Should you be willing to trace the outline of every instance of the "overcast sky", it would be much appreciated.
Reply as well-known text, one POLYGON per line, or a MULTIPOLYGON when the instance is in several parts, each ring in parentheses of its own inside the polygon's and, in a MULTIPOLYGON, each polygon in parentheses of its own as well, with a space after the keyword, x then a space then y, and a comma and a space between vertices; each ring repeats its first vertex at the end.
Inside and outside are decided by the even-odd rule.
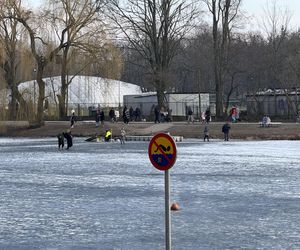
MULTIPOLYGON (((251 29, 257 30, 261 29, 260 25, 268 7, 272 6, 273 1, 269 0, 243 0, 243 4, 242 7, 247 13, 251 18, 251 22, 252 26, 251 29)), ((276 0, 276 1, 278 8, 284 12, 287 10, 289 14, 287 14, 291 16, 290 24, 290 28, 294 29, 298 29, 300 26, 300 0, 276 0)))
MULTIPOLYGON (((255 31, 261 30, 262 19, 265 14, 265 10, 267 9, 268 2, 270 7, 273 1, 276 1, 279 8, 283 10, 288 10, 291 16, 290 28, 294 29, 298 29, 300 26, 300 0, 243 0, 242 8, 250 19, 246 22, 250 25, 246 28, 255 31)), ((38 7, 43 0, 27 0, 31 6, 38 7)))

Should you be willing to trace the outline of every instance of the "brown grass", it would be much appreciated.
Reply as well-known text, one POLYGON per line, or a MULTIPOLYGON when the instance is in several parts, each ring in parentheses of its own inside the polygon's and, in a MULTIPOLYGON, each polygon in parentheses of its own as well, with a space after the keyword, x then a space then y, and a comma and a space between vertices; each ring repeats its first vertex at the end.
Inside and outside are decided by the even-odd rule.
MULTIPOLYGON (((173 135, 182 136, 185 138, 197 138, 202 139, 203 135, 204 125, 197 123, 188 125, 185 123, 173 123, 168 126, 164 126, 164 124, 155 124, 151 122, 143 123, 136 123, 132 122, 128 126, 121 122, 116 123, 106 122, 98 128, 95 127, 95 123, 77 122, 74 129, 72 129, 72 134, 75 136, 82 136, 86 137, 95 135, 96 134, 104 135, 106 129, 113 129, 113 136, 119 136, 121 128, 124 127, 127 135, 151 135, 157 132, 169 132, 173 135)), ((231 124, 230 139, 255 140, 300 140, 300 123, 284 123, 268 128, 260 128, 257 123, 239 123, 235 124, 231 124)), ((70 128, 69 122, 46 122, 44 126, 37 128, 28 129, 28 127, 21 126, 18 128, 8 130, 6 135, 9 136, 34 137, 47 137, 56 136, 57 134, 70 128)), ((213 139, 222 139, 223 135, 221 130, 223 123, 212 123, 209 125, 210 137, 213 139)))

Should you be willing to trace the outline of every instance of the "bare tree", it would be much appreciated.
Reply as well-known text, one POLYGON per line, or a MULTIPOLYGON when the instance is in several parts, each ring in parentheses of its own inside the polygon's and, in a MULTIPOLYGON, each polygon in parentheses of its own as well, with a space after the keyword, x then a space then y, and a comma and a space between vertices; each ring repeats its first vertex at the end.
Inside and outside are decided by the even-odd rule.
MULTIPOLYGON (((101 41, 97 40, 102 33, 96 25, 100 25, 96 22, 93 31, 87 27, 94 24, 95 18, 100 10, 100 1, 92 1, 88 0, 82 1, 77 1, 61 0, 62 8, 64 15, 60 16, 54 16, 56 9, 40 13, 40 19, 37 19, 32 12, 24 9, 14 1, 8 1, 16 14, 15 15, 9 14, 3 18, 16 20, 23 25, 27 31, 29 38, 31 51, 36 63, 36 81, 38 84, 38 99, 36 121, 40 125, 43 121, 45 94, 45 83, 43 79, 46 67, 57 59, 58 54, 61 53, 61 67, 62 83, 61 94, 59 100, 60 111, 61 115, 65 115, 65 96, 66 90, 72 79, 67 80, 68 67, 70 56, 70 52, 78 50, 84 50, 89 52, 95 54, 95 48, 102 46, 101 41), (56 26, 56 32, 57 36, 54 40, 48 32, 51 25, 56 26), (52 22, 47 22, 50 16, 52 16, 52 22)), ((88 66, 86 63, 81 70, 88 66)))
POLYGON ((29 37, 30 45, 31 52, 35 61, 36 65, 36 81, 38 85, 38 98, 36 118, 36 123, 40 125, 43 123, 44 108, 45 92, 45 83, 43 79, 45 67, 52 61, 55 56, 60 51, 64 44, 60 44, 56 47, 52 48, 44 41, 43 37, 38 34, 39 30, 42 33, 38 28, 40 28, 36 26, 41 23, 41 19, 37 22, 38 18, 34 16, 32 12, 23 8, 20 4, 19 6, 14 0, 12 1, 8 1, 15 14, 9 14, 3 17, 5 19, 12 19, 16 20, 23 25, 23 26, 27 31, 29 37))
POLYGON ((300 42, 299 35, 300 35, 299 31, 295 32, 290 35, 288 50, 288 60, 289 66, 292 72, 295 77, 295 81, 296 83, 294 84, 296 96, 295 98, 296 100, 296 114, 299 114, 300 108, 300 98, 299 94, 300 88, 299 84, 300 78, 300 51, 299 53, 300 42))
POLYGON ((58 40, 61 48, 59 52, 61 69, 61 90, 58 96, 59 104, 59 117, 63 118, 66 114, 66 95, 68 87, 71 83, 73 78, 89 66, 92 61, 87 61, 89 62, 78 64, 81 65, 74 70, 70 69, 70 61, 77 52, 84 51, 88 54, 94 55, 93 60, 98 59, 95 55, 99 55, 99 51, 105 47, 107 42, 105 38, 104 23, 100 16, 106 4, 103 0, 94 1, 86 0, 81 1, 61 0, 50 0, 49 3, 50 3, 45 12, 50 24, 53 28, 55 36, 53 40, 58 40), (69 73, 72 72, 73 76, 69 79, 69 73))
POLYGON ((216 116, 220 118, 224 115, 223 93, 225 68, 228 58, 228 48, 230 40, 231 32, 233 25, 238 13, 240 5, 242 0, 203 0, 207 5, 209 10, 212 15, 213 20, 212 25, 213 42, 214 60, 214 77, 215 81, 216 101, 216 116))
POLYGON ((158 105, 163 107, 164 101, 164 93, 169 83, 168 76, 171 63, 176 54, 181 41, 189 32, 193 26, 192 24, 197 13, 194 7, 193 1, 181 0, 127 0, 122 3, 116 0, 112 0, 110 16, 121 30, 127 39, 132 48, 134 49, 147 61, 152 79, 151 81, 157 92, 158 105))
MULTIPOLYGON (((285 94, 287 101, 288 110, 288 114, 295 116, 297 112, 297 108, 293 104, 289 94, 292 87, 293 88, 295 83, 292 79, 291 75, 295 73, 289 59, 288 49, 289 37, 289 30, 288 30, 291 17, 290 13, 287 9, 283 9, 279 7, 277 2, 278 1, 274 0, 269 2, 271 3, 265 10, 265 16, 264 14, 263 24, 268 41, 268 46, 269 52, 268 63, 273 83, 273 88, 278 87, 282 88, 285 94)), ((277 102, 275 104, 275 114, 277 114, 277 102)), ((276 102, 276 92, 274 89, 275 101, 276 102)))
MULTIPOLYGON (((7 19, 3 17, 6 15, 11 15, 15 16, 16 14, 9 1, 4 1, 0 8, 0 44, 2 48, 2 63, 0 67, 3 71, 4 78, 8 88, 10 89, 9 117, 12 121, 17 119, 17 111, 19 110, 19 106, 26 109, 27 105, 25 101, 22 97, 18 90, 18 86, 22 78, 28 77, 28 62, 30 62, 30 56, 26 47, 20 43, 23 41, 20 38, 24 32, 23 28, 16 19, 7 19), (19 101, 21 105, 17 105, 19 101)), ((15 0, 16 5, 21 6, 21 0, 15 0)))

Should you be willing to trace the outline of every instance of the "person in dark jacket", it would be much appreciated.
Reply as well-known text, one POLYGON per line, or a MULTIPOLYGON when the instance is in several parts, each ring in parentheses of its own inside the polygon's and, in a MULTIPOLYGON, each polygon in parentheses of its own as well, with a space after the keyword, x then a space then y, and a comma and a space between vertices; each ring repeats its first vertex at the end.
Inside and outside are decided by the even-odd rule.
POLYGON ((139 121, 140 119, 141 113, 141 109, 140 111, 139 107, 136 107, 134 114, 135 112, 135 121, 139 121))
POLYGON ((111 122, 114 122, 112 123, 116 122, 115 111, 112 107, 109 112, 109 116, 111 120, 111 122))
POLYGON ((73 138, 71 134, 71 131, 66 131, 68 132, 64 132, 63 134, 67 141, 67 148, 66 148, 67 150, 71 147, 73 146, 73 138))
POLYGON ((123 120, 125 124, 128 124, 129 123, 130 115, 129 110, 126 105, 125 107, 124 105, 123 114, 123 120))
POLYGON ((60 150, 62 148, 63 150, 64 144, 64 137, 63 133, 61 133, 57 135, 58 141, 58 146, 60 150))
POLYGON ((134 114, 134 110, 133 110, 132 106, 130 106, 129 111, 129 117, 130 121, 133 121, 134 114))
POLYGON ((231 128, 228 122, 227 122, 223 125, 222 130, 223 134, 224 132, 224 141, 228 141, 229 139, 229 131, 231 128))
POLYGON ((187 121, 189 125, 190 122, 194 123, 193 111, 192 110, 190 106, 187 108, 187 113, 188 117, 187 121))
POLYGON ((208 108, 205 113, 205 120, 206 124, 209 124, 211 117, 210 109, 208 108))
POLYGON ((158 104, 157 107, 156 105, 154 111, 155 115, 155 123, 160 123, 160 112, 158 104))
POLYGON ((168 108, 167 107, 167 112, 166 121, 168 122, 172 122, 172 109, 168 108))
POLYGON ((100 112, 100 122, 103 126, 104 123, 105 117, 104 111, 102 109, 100 112))
POLYGON ((209 140, 209 130, 208 126, 205 126, 204 129, 204 143, 206 140, 206 138, 208 142, 209 140))
POLYGON ((71 122, 70 126, 71 128, 75 128, 74 127, 76 120, 75 112, 76 111, 72 110, 72 114, 70 118, 70 124, 71 122))
POLYGON ((96 112, 95 119, 96 127, 99 127, 100 117, 100 111, 98 108, 96 112))

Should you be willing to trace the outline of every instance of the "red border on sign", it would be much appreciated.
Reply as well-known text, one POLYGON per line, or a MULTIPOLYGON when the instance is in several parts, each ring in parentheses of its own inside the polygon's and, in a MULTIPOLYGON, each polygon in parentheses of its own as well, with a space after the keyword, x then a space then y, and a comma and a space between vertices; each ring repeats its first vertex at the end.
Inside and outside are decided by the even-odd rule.
POLYGON ((155 135, 154 135, 150 141, 148 148, 148 155, 151 162, 153 166, 159 170, 164 171, 170 169, 174 164, 176 160, 177 154, 177 150, 176 145, 173 138, 169 135, 165 133, 159 133, 155 135), (161 154, 162 153, 169 163, 167 166, 160 166, 157 162, 153 160, 151 152, 151 149, 154 143, 159 149, 159 147, 156 142, 156 139, 162 137, 163 137, 167 139, 171 144, 173 148, 173 156, 171 159, 167 157, 163 151, 164 150, 160 150, 161 154))

